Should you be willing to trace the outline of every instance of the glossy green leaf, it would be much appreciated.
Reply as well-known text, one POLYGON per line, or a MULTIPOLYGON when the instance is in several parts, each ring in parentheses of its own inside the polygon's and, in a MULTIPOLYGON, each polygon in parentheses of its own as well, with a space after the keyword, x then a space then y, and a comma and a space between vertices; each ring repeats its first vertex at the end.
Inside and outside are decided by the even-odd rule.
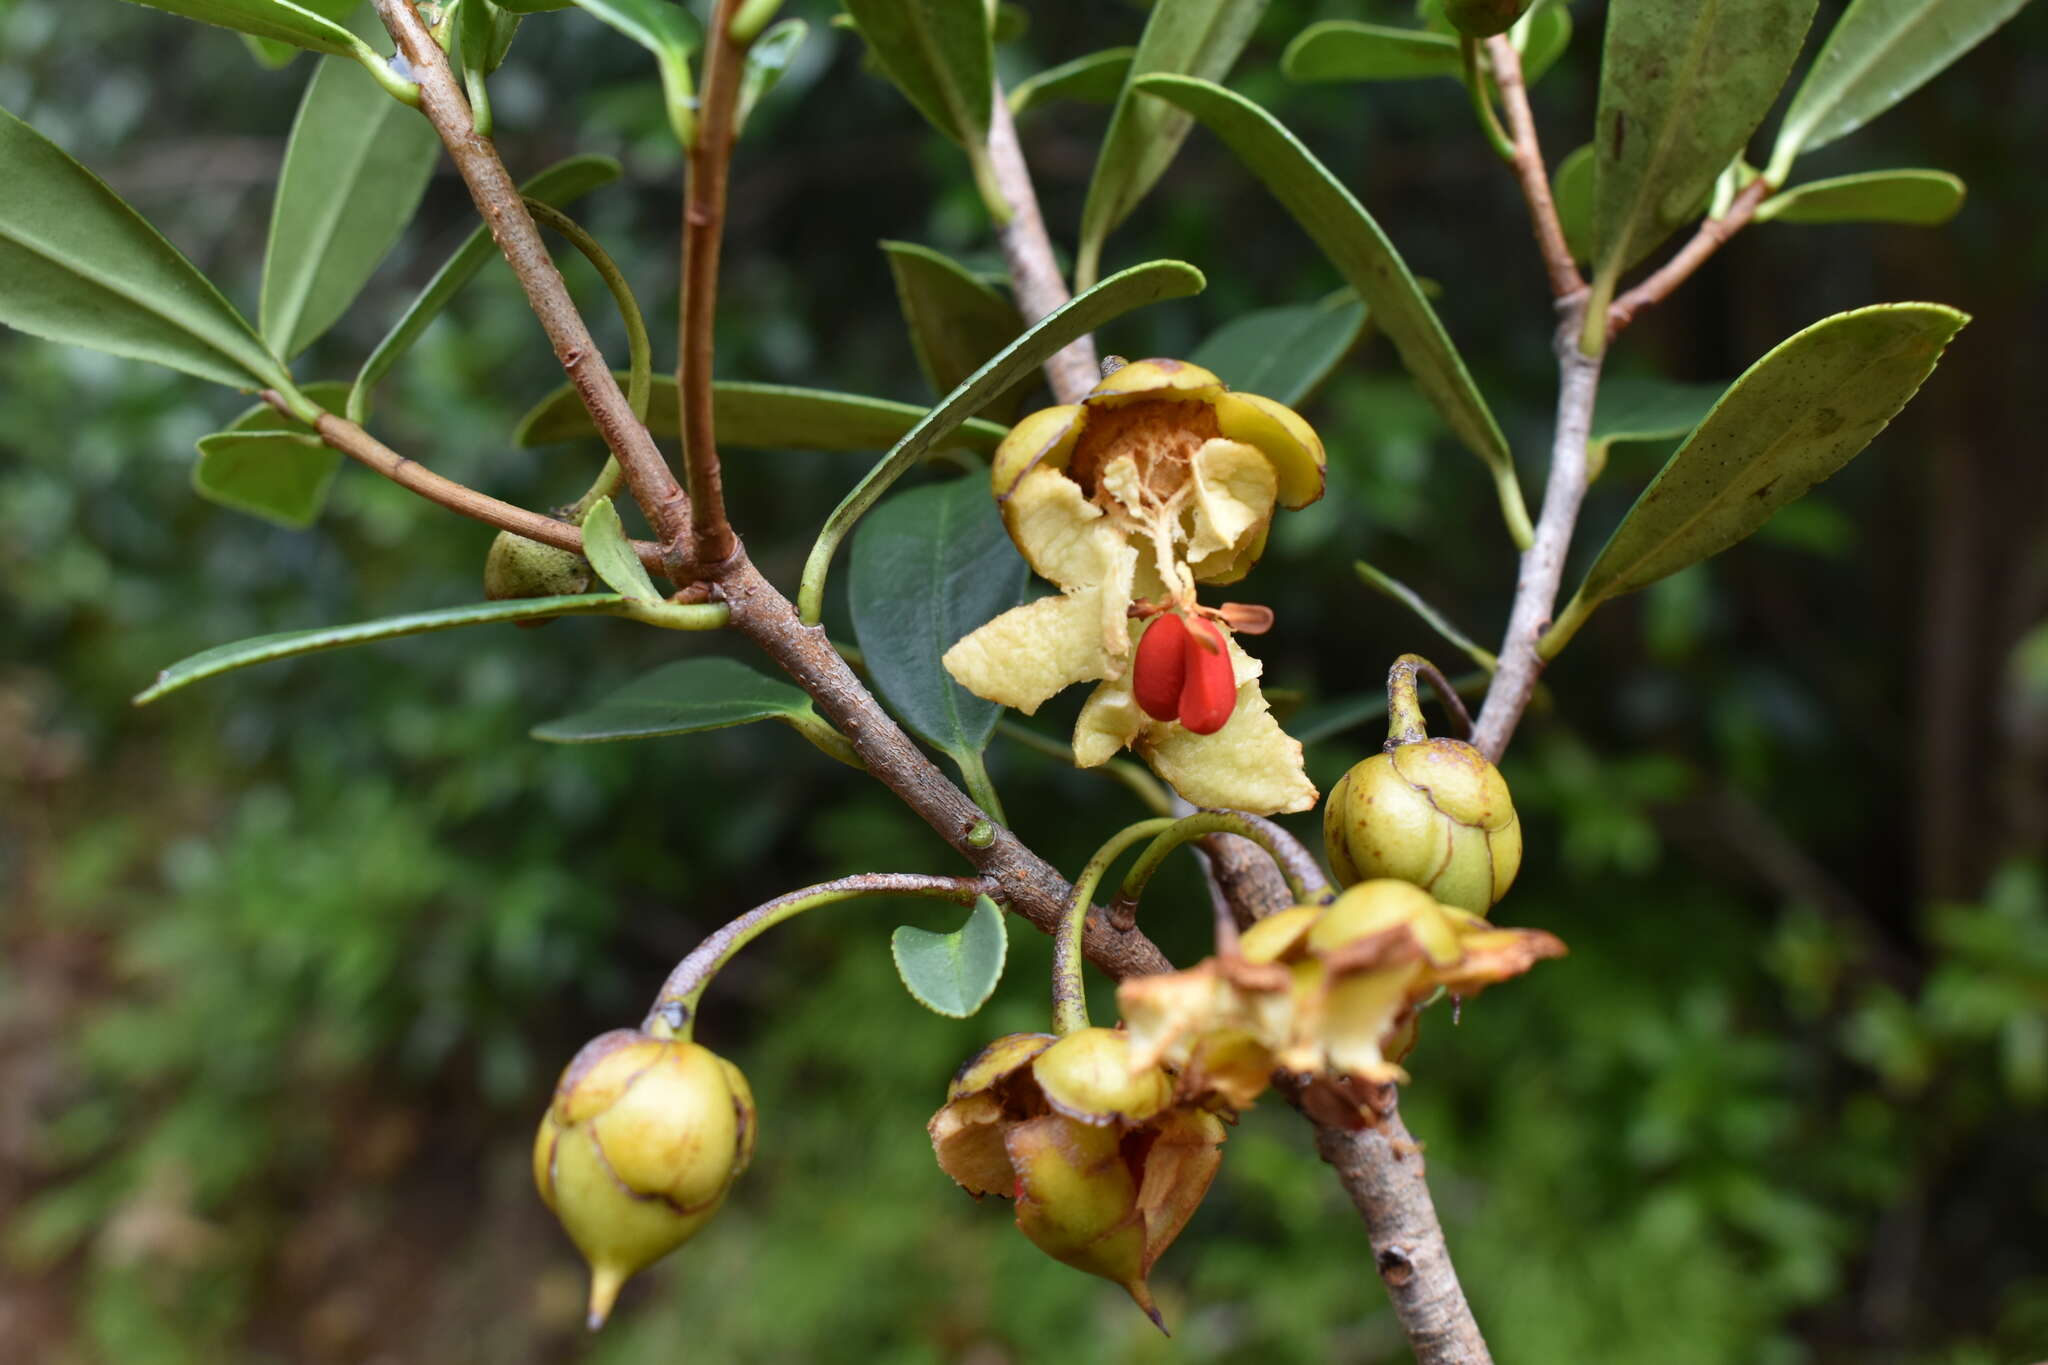
POLYGON ((988 161, 987 142, 994 96, 993 19, 990 6, 973 0, 841 0, 880 68, 935 128, 965 148, 985 198, 994 206, 1001 203, 988 161))
POLYGON ((801 619, 814 625, 819 620, 829 563, 838 545, 888 488, 930 451, 943 448, 970 414, 1026 376, 1065 345, 1139 306, 1198 293, 1206 283, 1201 271, 1183 262, 1161 260, 1129 268, 1084 291, 1039 321, 929 411, 847 495, 828 519, 808 556, 798 597, 801 619))
MULTIPOLYGON (((946 394, 1024 331, 1023 320, 1012 300, 939 252, 915 244, 885 240, 879 244, 886 254, 918 361, 935 394, 946 394)), ((1026 393, 1037 386, 1037 376, 1029 375, 991 402, 982 415, 1005 423, 1013 419, 1026 393)))
POLYGON ((1809 224, 1867 221, 1933 226, 1947 222, 1962 208, 1966 188, 1959 177, 1936 170, 1910 169, 1852 174, 1789 187, 1765 200, 1756 213, 1757 220, 1809 224))
POLYGON ((1591 239, 1595 295, 1604 303, 1618 277, 1703 209, 1716 177, 1741 151, 1783 87, 1813 14, 1815 0, 1612 0, 1608 14, 1596 126, 1591 239))
POLYGON ((1007 929, 1002 911, 987 896, 979 896, 962 928, 951 933, 938 933, 901 925, 892 934, 891 950, 900 978, 914 999, 937 1014, 953 1018, 969 1018, 987 1002, 1000 980, 1007 955, 1007 929))
POLYGON ((1038 73, 1014 87, 1008 97, 1013 116, 1020 116, 1032 109, 1063 100, 1109 105, 1117 99, 1127 77, 1136 48, 1118 47, 1089 54, 1038 73))
MULTIPOLYGON (((349 404, 350 419, 360 422, 359 407, 374 387, 479 270, 499 254, 487 228, 480 224, 438 271, 369 356, 357 376, 349 404)), ((560 208, 620 176, 620 163, 606 156, 585 155, 569 158, 536 174, 520 187, 525 196, 560 208)))
POLYGON ((653 584, 624 530, 619 514, 609 497, 603 497, 589 508, 582 523, 585 556, 600 579, 616 592, 636 601, 658 603, 664 599, 653 584))
POLYGON ((1003 708, 964 690, 942 667, 940 657, 962 637, 1023 600, 1029 570, 1006 532, 984 477, 970 476, 909 490, 880 504, 864 518, 851 546, 848 595, 855 635, 868 673, 897 716, 926 741, 952 754, 977 753, 985 747, 1003 708))
POLYGON ((1329 20, 1309 26, 1290 43, 1282 57, 1282 72, 1295 81, 1369 81, 1461 76, 1462 66, 1459 43, 1447 35, 1421 30, 1397 28, 1346 20, 1329 20))
POLYGON ((492 0, 458 0, 457 27, 462 64, 472 73, 484 76, 496 71, 502 63, 522 21, 522 16, 507 11, 492 0))
POLYGON ((284 0, 130 0, 136 3, 248 34, 331 55, 354 56, 362 45, 327 12, 339 8, 333 1, 309 0, 305 5, 284 0))
POLYGON ((749 46, 743 65, 736 115, 736 126, 743 129, 754 108, 781 80, 808 36, 809 26, 802 19, 783 19, 770 26, 749 46))
MULTIPOLYGON (((279 69, 288 64, 305 48, 299 45, 244 32, 241 36, 245 45, 260 64, 269 69, 279 69)), ((299 7, 325 19, 340 23, 362 0, 298 0, 299 7)), ((147 5, 150 0, 139 0, 147 5)))
POLYGON ((1769 174, 1774 183, 1782 183, 1796 157, 1848 134, 1915 91, 2017 13, 2026 0, 1855 0, 1836 24, 1788 107, 1772 152, 1769 174))
POLYGON ((191 656, 160 672, 152 686, 132 699, 135 705, 145 704, 201 680, 244 667, 280 659, 422 633, 522 619, 609 612, 626 601, 617 594, 603 593, 483 603, 398 616, 344 626, 326 627, 254 637, 212 648, 191 656))
POLYGON ((303 350, 347 311, 417 209, 442 147, 432 125, 416 111, 396 102, 355 60, 320 61, 308 86, 289 140, 274 201, 262 283, 259 331, 275 352, 289 359, 303 350))
POLYGON ((702 46, 702 28, 693 13, 670 0, 574 0, 575 6, 641 45, 654 57, 672 130, 685 147, 693 142, 695 101, 689 57, 702 46))
POLYGON ((1314 303, 1277 307, 1240 314, 1203 341, 1189 357, 1191 362, 1212 370, 1233 389, 1263 395, 1292 408, 1314 392, 1357 343, 1366 328, 1367 310, 1354 291, 1345 287, 1314 303))
POLYGON ((787 720, 813 715, 810 700, 801 689, 763 674, 733 659, 706 657, 670 663, 637 678, 584 710, 534 727, 530 736, 541 741, 570 744, 648 739, 725 728, 767 719, 787 720))
POLYGON ((1612 446, 1618 443, 1674 440, 1691 432, 1712 409, 1725 390, 1723 385, 1682 383, 1646 377, 1616 376, 1602 381, 1588 439, 1588 479, 1596 478, 1606 464, 1612 446))
MULTIPOLYGON (((224 430, 198 439, 199 458, 192 470, 193 490, 212 502, 298 530, 316 521, 342 458, 302 424, 262 402, 246 409, 224 430)), ((332 380, 304 385, 304 396, 331 410, 344 402, 349 386, 332 380)))
POLYGON ((169 366, 232 388, 288 385, 289 376, 235 309, 183 255, 91 172, 10 112, 0 114, 0 277, 0 323, 37 336, 169 366))
POLYGON ((1576 260, 1586 263, 1591 257, 1591 227, 1594 167, 1594 147, 1589 143, 1576 148, 1559 163, 1552 179, 1553 202, 1567 246, 1576 260))
POLYGON ((1174 102, 1199 117, 1276 196, 1369 307, 1374 325, 1390 339, 1418 386, 1461 441, 1492 469, 1505 513, 1519 543, 1526 541, 1528 526, 1507 443, 1419 284, 1378 224, 1359 203, 1290 132, 1261 107, 1210 82, 1177 77, 1149 77, 1138 83, 1142 92, 1174 102))
POLYGON ((563 10, 576 6, 576 0, 495 0, 499 7, 516 14, 528 14, 563 10))
POLYGON ((1967 316, 1949 307, 1913 303, 1872 306, 1833 316, 1802 331, 1770 351, 1733 384, 1645 490, 1603 549, 1552 634, 1551 652, 1598 603, 1640 588, 1720 552, 1756 531, 1775 511, 1832 475, 1865 447, 1918 390, 1967 316))
MULTIPOLYGON (((714 386, 714 420, 721 448, 747 448, 869 452, 887 450, 916 426, 929 410, 921 406, 831 391, 723 380, 714 386)), ((565 384, 524 415, 513 437, 523 447, 597 436, 593 422, 572 386, 565 384)), ((671 378, 654 384, 647 423, 657 437, 679 437, 679 404, 671 378)), ((1008 429, 992 422, 971 419, 959 425, 937 449, 962 448, 991 454, 1008 429)), ((623 384, 626 371, 616 373, 623 384)))
POLYGON ((1153 6, 1101 145, 1083 209, 1076 272, 1077 284, 1092 283, 1097 274, 1101 248, 1110 233, 1127 217, 1173 161, 1193 122, 1189 114, 1174 104, 1139 98, 1138 85, 1147 76, 1188 76, 1219 82, 1235 63, 1266 8, 1267 0, 1173 0, 1153 6))

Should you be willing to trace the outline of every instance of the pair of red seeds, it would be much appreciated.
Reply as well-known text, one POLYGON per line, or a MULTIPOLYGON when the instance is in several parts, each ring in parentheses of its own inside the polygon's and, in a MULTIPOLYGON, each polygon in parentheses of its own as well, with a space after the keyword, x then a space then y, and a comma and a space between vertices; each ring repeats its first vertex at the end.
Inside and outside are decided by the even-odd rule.
POLYGON ((1133 667, 1133 691, 1140 708, 1155 721, 1177 720, 1192 733, 1207 735, 1224 728, 1234 709, 1237 689, 1230 657, 1223 633, 1210 620, 1167 612, 1155 618, 1140 638, 1133 667))

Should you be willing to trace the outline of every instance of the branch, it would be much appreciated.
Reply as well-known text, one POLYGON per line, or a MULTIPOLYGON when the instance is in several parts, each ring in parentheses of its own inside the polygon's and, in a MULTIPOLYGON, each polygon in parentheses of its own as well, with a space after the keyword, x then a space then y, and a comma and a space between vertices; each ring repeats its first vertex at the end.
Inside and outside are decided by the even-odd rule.
POLYGON ((1519 53, 1508 38, 1499 35, 1486 41, 1495 83, 1500 91, 1512 141, 1513 163, 1532 221, 1553 294, 1562 300, 1586 289, 1566 242, 1556 209, 1527 94, 1519 53))
POLYGON ((1691 240, 1656 272, 1616 300, 1607 311, 1607 331, 1609 338, 1628 326, 1638 312, 1665 299, 1728 240, 1751 221, 1758 207, 1771 193, 1774 187, 1760 175, 1739 193, 1723 217, 1704 219, 1691 240))
POLYGON ((1498 761, 1528 705, 1544 666, 1536 645, 1552 618, 1569 547, 1586 487, 1586 451, 1603 354, 1587 356, 1578 343, 1585 305, 1582 296, 1567 303, 1554 343, 1560 369, 1560 384, 1550 470, 1543 506, 1531 546, 1522 555, 1514 600, 1498 663, 1470 741, 1491 760, 1498 761))
MULTIPOLYGON (((994 90, 988 148, 996 185, 1011 210, 1009 222, 997 226, 996 233, 1011 279, 1014 299, 1028 326, 1065 304, 1071 296, 1048 235, 1006 98, 998 83, 994 90)), ((1044 369, 1055 398, 1060 403, 1077 403, 1101 378, 1093 337, 1084 335, 1046 361, 1044 369)))
MULTIPOLYGON (((335 414, 322 412, 314 427, 324 443, 424 498, 467 517, 530 539, 578 554, 583 554, 583 536, 578 526, 508 503, 448 478, 389 448, 359 425, 335 414)), ((634 541, 633 546, 643 564, 655 572, 665 572, 664 550, 651 542, 634 541)), ((280 412, 291 415, 283 397, 268 389, 260 396, 280 412)))
POLYGON ((1335 1170, 1367 1227, 1377 1269, 1419 1365, 1491 1365, 1492 1358, 1458 1281, 1428 1189, 1421 1146, 1412 1139, 1399 1116, 1392 1085, 1372 1105, 1381 1116, 1375 1126, 1352 1132, 1328 1126, 1318 1126, 1318 1152, 1335 1170))
POLYGON ((717 0, 710 25, 696 135, 688 150, 688 190, 683 217, 678 382, 694 559, 713 566, 729 558, 738 546, 726 516, 713 415, 712 391, 719 264, 726 215, 728 175, 737 135, 735 112, 746 45, 735 40, 730 30, 740 0, 717 0))
MULTIPOLYGON (((815 702, 820 712, 848 739, 866 767, 995 886, 989 894, 1049 935, 1056 932, 1070 888, 1058 871, 1024 846, 1010 830, 996 824, 993 840, 978 846, 970 835, 989 817, 936 767, 866 690, 820 628, 803 626, 792 603, 761 575, 741 550, 720 570, 719 590, 731 609, 731 624, 762 648, 815 702)), ((1082 947, 1087 957, 1115 979, 1171 971, 1173 965, 1141 931, 1111 929, 1099 908, 1089 913, 1082 947)))
POLYGON ((489 139, 477 133, 469 106, 446 56, 408 0, 376 0, 376 11, 397 44, 421 89, 421 108, 436 129, 542 325, 559 360, 625 475, 648 521, 669 547, 678 546, 687 532, 685 496, 646 427, 636 419, 574 303, 515 184, 489 139))

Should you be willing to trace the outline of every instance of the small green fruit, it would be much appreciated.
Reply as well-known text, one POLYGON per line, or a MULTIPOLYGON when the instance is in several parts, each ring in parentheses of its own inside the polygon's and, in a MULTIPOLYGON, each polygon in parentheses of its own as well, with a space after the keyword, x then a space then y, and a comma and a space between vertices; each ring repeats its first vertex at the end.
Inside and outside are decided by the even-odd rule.
POLYGON ((1337 878, 1346 885, 1374 878, 1395 878, 1421 887, 1442 903, 1483 915, 1508 891, 1520 867, 1521 831, 1506 783, 1495 766, 1474 747, 1457 739, 1439 738, 1398 745, 1353 767, 1325 800, 1325 848, 1337 878))
MULTIPOLYGON (((581 555, 501 530, 488 550, 484 573, 484 592, 489 600, 512 600, 578 594, 587 591, 593 578, 590 566, 581 555)), ((520 627, 535 627, 551 623, 554 618, 543 617, 516 621, 520 627)))
POLYGON ((751 1094, 743 1075, 728 1062, 693 1042, 616 1029, 587 1043, 565 1070, 538 1131, 533 1157, 537 1189, 592 1268, 589 1326, 602 1326, 627 1278, 689 1239, 709 1221, 752 1156, 756 1119, 751 1094))

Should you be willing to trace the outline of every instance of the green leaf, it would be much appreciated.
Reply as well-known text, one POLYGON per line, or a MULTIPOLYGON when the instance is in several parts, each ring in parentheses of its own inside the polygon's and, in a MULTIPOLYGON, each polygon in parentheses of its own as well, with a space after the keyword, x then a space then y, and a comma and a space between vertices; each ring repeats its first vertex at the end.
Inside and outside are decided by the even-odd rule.
POLYGON ((1573 33, 1573 24, 1565 0, 1538 0, 1511 29, 1509 36, 1521 53, 1524 83, 1532 87, 1552 68, 1568 47, 1573 33))
MULTIPOLYGON (((374 387, 479 270, 499 254, 487 228, 480 224, 439 270, 362 365, 349 400, 350 419, 360 421, 358 410, 374 387)), ((621 175, 620 163, 606 156, 584 155, 570 158, 541 171, 521 186, 522 195, 560 208, 621 175)), ((573 389, 565 386, 573 401, 573 389)))
POLYGON ((1029 570, 1009 539, 984 477, 970 476, 914 489, 881 503, 863 521, 851 547, 848 596, 856 638, 868 673, 898 716, 916 733, 948 754, 974 754, 985 747, 1003 708, 964 690, 943 668, 940 656, 962 637, 1023 599, 1029 570))
POLYGON ((1716 177, 1741 151, 1783 86, 1812 17, 1815 0, 1615 0, 1609 7, 1596 126, 1591 242, 1596 307, 1604 309, 1616 279, 1704 207, 1716 177))
POLYGON ((574 7, 577 0, 494 0, 500 8, 518 14, 527 14, 556 11, 574 7))
POLYGON ((1859 173, 1811 182, 1786 189, 1765 200, 1756 213, 1757 220, 1810 224, 1868 221, 1930 226, 1945 223, 1962 208, 1966 188, 1958 176, 1936 170, 1908 169, 1859 173))
POLYGON ((1915 303, 1871 306, 1824 319, 1775 347, 1735 382, 1645 490, 1603 549, 1545 643, 1546 656, 1559 646, 1594 607, 1717 554, 1756 531, 1774 512, 1835 473, 1867 445, 1916 392, 1967 317, 1950 307, 1915 303))
POLYGON ((0 109, 0 252, 0 323, 40 337, 158 363, 234 388, 289 385, 289 376, 231 304, 184 256, 92 173, 13 114, 0 109))
POLYGON ((1768 173, 1773 183, 1782 183, 1796 157, 1844 136, 1908 96, 2017 13, 2026 0, 1855 0, 1837 23, 1792 100, 1774 145, 1768 173))
POLYGON ((1202 342, 1188 359, 1214 372, 1234 389, 1263 395, 1289 407, 1297 406, 1320 385, 1357 343, 1366 328, 1367 310, 1354 291, 1345 287, 1314 303, 1258 310, 1238 315, 1202 342))
POLYGON ((332 55, 355 57, 362 45, 348 30, 324 13, 340 7, 331 0, 311 0, 303 5, 283 0, 130 0, 134 2, 246 34, 332 55))
POLYGON ((983 194, 993 209, 1003 202, 994 185, 986 147, 994 98, 993 19, 990 6, 977 0, 841 0, 879 66, 933 126, 965 149, 983 194))
POLYGON ((1410 587, 1365 561, 1354 561, 1354 569, 1367 585, 1388 598, 1405 606, 1434 631, 1488 674, 1497 668, 1497 657, 1479 645, 1410 587))
MULTIPOLYGON (((193 490, 211 501, 297 530, 309 526, 317 519, 342 457, 299 423, 263 402, 246 409, 224 431, 201 437, 197 443, 200 456, 192 471, 193 490)), ((344 401, 349 386, 332 380, 304 385, 304 395, 330 410, 344 401)))
POLYGON ((1672 440, 1690 433, 1712 409, 1725 388, 1714 384, 1687 384, 1646 377, 1617 376, 1602 381, 1588 438, 1588 481, 1603 469, 1614 443, 1672 440))
MULTIPOLYGON (((245 32, 241 35, 244 43, 260 64, 269 69, 279 69, 288 64, 304 49, 301 45, 276 40, 245 32)), ((340 24, 359 4, 361 0, 302 0, 299 7, 320 17, 340 24)), ((148 5, 153 0, 140 0, 148 5)))
POLYGON ((624 530, 620 517, 610 498, 604 496, 589 508, 582 523, 585 556, 598 576, 615 591, 628 598, 642 602, 659 603, 664 599, 655 588, 624 530))
POLYGON ((893 933, 890 947, 900 977, 913 998, 935 1013, 952 1018, 969 1018, 988 1001, 1001 977, 1007 953, 1007 930, 1001 910, 987 896, 979 896, 961 930, 943 934, 901 925, 893 933))
POLYGON ((260 636, 218 646, 189 657, 160 672, 152 686, 132 699, 135 705, 146 704, 193 683, 229 671, 274 660, 427 632, 530 618, 608 612, 626 601, 618 594, 603 593, 475 604, 380 619, 375 621, 260 636))
POLYGON ((767 28, 749 47, 743 64, 736 116, 736 126, 742 129, 754 108, 782 79, 808 35, 809 27, 803 20, 793 18, 780 21, 767 28))
POLYGON ((1127 77, 1136 48, 1118 47, 1089 54, 1046 70, 1018 84, 1008 95, 1012 116, 1021 116, 1031 109, 1062 100, 1109 104, 1117 99, 1127 77))
MULTIPOLYGON (((927 415, 927 407, 831 391, 722 380, 714 386, 714 420, 721 448, 746 448, 873 452, 890 448, 927 415)), ((593 422, 572 386, 564 384, 527 413, 515 431, 514 442, 523 447, 597 436, 593 422)), ((679 403, 672 378, 655 383, 647 423, 654 436, 679 437, 679 403)), ((991 454, 1007 431, 1006 427, 972 418, 955 429, 941 448, 964 448, 991 454)), ((622 384, 627 372, 617 371, 622 384)))
MULTIPOLYGON (((935 394, 946 394, 1024 331, 1023 319, 1010 299, 937 251, 910 243, 884 240, 879 244, 886 254, 920 366, 935 394)), ((982 413, 1004 423, 1013 419, 1026 393, 1038 384, 1037 376, 1029 374, 1015 386, 996 397, 982 413)))
POLYGON ((1282 57, 1282 71, 1295 81, 1369 81, 1461 76, 1462 67, 1459 42, 1443 34, 1343 20, 1332 20, 1310 25, 1289 44, 1282 57))
POLYGON ((694 140, 694 94, 688 57, 702 46, 702 27, 691 12, 670 0, 574 0, 575 6, 646 48, 655 58, 673 131, 685 147, 694 140))
POLYGON ((670 663, 637 678, 585 710, 534 727, 530 736, 539 741, 570 744, 648 739, 730 727, 766 719, 786 720, 813 715, 810 699, 801 689, 763 674, 733 659, 706 657, 670 663))
POLYGON ((1185 297, 1200 291, 1206 282, 1200 271, 1184 262, 1161 260, 1132 267, 1084 291, 1039 321, 929 411, 847 495, 828 519, 808 557, 799 594, 799 607, 803 620, 814 625, 819 618, 829 563, 839 543, 882 494, 930 451, 941 448, 968 417, 1073 340, 1138 307, 1169 298, 1185 297))
POLYGON ((1266 9, 1267 0, 1173 0, 1154 5, 1137 47, 1097 158, 1083 209, 1076 272, 1077 285, 1094 282, 1102 246, 1113 229, 1127 217, 1173 161, 1193 122, 1182 109, 1136 98, 1136 92, 1146 76, 1185 75, 1216 82, 1228 74, 1266 9))
POLYGON ((1559 163, 1552 180, 1553 202, 1567 246, 1576 260, 1586 263, 1591 257, 1591 226, 1595 148, 1589 143, 1576 148, 1559 163))
POLYGON ((290 136, 274 201, 262 283, 259 330, 267 343, 282 357, 293 358, 338 320, 355 299, 415 213, 442 148, 433 126, 416 111, 397 102, 354 60, 320 61, 309 83, 290 136))
POLYGON ((1389 337, 1415 382, 1460 440, 1492 469, 1503 510, 1519 543, 1526 543, 1528 524, 1507 443, 1419 284, 1375 220, 1282 124, 1257 105, 1210 82, 1176 77, 1148 77, 1137 88, 1188 109, 1222 139, 1297 220, 1368 306, 1374 325, 1389 337))

